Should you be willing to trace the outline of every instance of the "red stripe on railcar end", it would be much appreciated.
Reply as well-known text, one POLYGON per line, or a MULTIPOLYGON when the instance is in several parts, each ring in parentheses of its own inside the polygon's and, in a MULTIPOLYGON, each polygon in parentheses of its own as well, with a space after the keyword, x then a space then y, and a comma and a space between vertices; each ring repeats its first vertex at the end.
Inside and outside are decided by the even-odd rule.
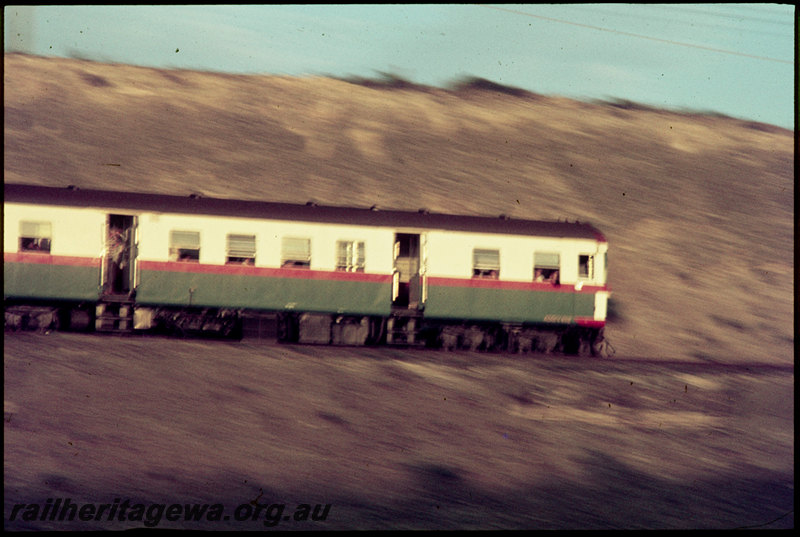
POLYGON ((602 328, 606 325, 604 320, 596 320, 592 318, 582 317, 576 317, 575 322, 580 326, 591 328, 602 328))

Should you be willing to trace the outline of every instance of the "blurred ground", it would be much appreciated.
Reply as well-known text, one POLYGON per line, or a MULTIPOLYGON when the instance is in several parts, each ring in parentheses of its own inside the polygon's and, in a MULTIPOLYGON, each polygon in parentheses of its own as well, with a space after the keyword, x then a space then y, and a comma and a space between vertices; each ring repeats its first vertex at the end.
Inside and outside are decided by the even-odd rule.
MULTIPOLYGON (((793 528, 793 366, 756 364, 728 365, 642 359, 591 360, 550 356, 296 346, 257 346, 244 343, 70 334, 7 333, 5 338, 4 509, 7 529, 121 529, 143 525, 120 521, 64 522, 8 520, 15 503, 45 505, 48 498, 67 498, 80 505, 87 503, 221 503, 231 518, 239 504, 331 504, 326 522, 281 521, 277 529, 745 528, 793 528)), ((160 522, 159 528, 263 530, 263 519, 238 522, 160 522)))
POLYGON ((199 192, 207 196, 365 206, 520 217, 590 221, 606 234, 610 245, 611 322, 607 334, 622 355, 790 363, 793 356, 793 239, 794 157, 793 132, 781 128, 709 114, 665 112, 626 102, 590 103, 539 95, 474 81, 446 90, 415 86, 393 78, 378 82, 226 75, 5 54, 4 71, 4 181, 179 194, 199 192))
MULTIPOLYGON (((328 522, 290 528, 713 528, 793 526, 793 258, 794 138, 791 130, 709 114, 668 112, 625 102, 586 103, 473 82, 447 90, 417 87, 392 78, 377 82, 225 75, 5 54, 4 61, 4 181, 280 201, 366 206, 593 222, 609 239, 611 301, 608 336, 618 352, 614 360, 306 347, 255 347, 248 344, 51 334, 5 334, 4 482, 6 526, 44 528, 48 523, 8 523, 10 506, 66 496, 77 502, 222 502, 229 511, 241 503, 331 503, 328 522)), ((261 529, 262 524, 229 522, 204 528, 261 529)))

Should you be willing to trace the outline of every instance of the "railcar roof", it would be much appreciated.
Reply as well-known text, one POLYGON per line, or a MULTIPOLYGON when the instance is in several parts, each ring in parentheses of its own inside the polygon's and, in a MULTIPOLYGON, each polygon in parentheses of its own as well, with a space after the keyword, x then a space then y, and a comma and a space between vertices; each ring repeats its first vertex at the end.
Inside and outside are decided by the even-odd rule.
POLYGON ((284 203, 128 192, 13 184, 4 184, 5 202, 36 204, 71 207, 104 208, 118 210, 253 218, 416 229, 429 229, 504 234, 592 239, 605 242, 603 235, 588 223, 526 220, 512 218, 445 214, 439 213, 329 206, 310 204, 305 205, 284 203))

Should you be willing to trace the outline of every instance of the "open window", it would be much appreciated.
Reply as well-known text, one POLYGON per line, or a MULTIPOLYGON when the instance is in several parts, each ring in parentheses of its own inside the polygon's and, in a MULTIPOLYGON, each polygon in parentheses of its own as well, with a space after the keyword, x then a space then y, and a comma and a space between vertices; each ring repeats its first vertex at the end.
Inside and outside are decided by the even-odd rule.
POLYGON ((560 254, 556 252, 534 252, 534 273, 533 277, 535 282, 550 283, 556 285, 560 283, 560 254))
POLYGON ((50 222, 41 222, 21 221, 20 226, 19 252, 29 252, 50 253, 52 233, 52 226, 50 222))
POLYGON ((500 267, 499 254, 499 250, 481 249, 473 249, 473 278, 499 279, 500 267))
POLYGON ((176 231, 174 230, 170 232, 170 238, 169 257, 170 261, 199 263, 200 251, 200 233, 193 231, 176 231))
POLYGON ((337 241, 337 256, 336 271, 359 272, 364 272, 365 268, 365 243, 362 241, 337 241))
POLYGON ((283 237, 281 247, 281 268, 310 268, 311 256, 310 243, 310 239, 304 238, 299 238, 283 237))
POLYGON ((587 254, 580 254, 578 261, 578 274, 579 278, 586 279, 593 279, 594 275, 594 256, 587 254))
POLYGON ((226 264, 255 265, 256 247, 256 239, 255 235, 234 234, 227 234, 227 247, 226 264))

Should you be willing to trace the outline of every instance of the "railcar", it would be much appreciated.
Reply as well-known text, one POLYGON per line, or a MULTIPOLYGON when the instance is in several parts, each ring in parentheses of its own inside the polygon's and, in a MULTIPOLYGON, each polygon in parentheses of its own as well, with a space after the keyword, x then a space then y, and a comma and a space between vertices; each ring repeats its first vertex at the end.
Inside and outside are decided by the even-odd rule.
POLYGON ((603 336, 609 290, 606 282, 607 241, 597 229, 587 223, 555 222, 391 210, 294 204, 212 198, 6 184, 4 206, 4 294, 7 325, 48 323, 64 328, 130 332, 154 330, 276 339, 289 342, 356 345, 386 344, 577 353, 595 351, 603 336))

